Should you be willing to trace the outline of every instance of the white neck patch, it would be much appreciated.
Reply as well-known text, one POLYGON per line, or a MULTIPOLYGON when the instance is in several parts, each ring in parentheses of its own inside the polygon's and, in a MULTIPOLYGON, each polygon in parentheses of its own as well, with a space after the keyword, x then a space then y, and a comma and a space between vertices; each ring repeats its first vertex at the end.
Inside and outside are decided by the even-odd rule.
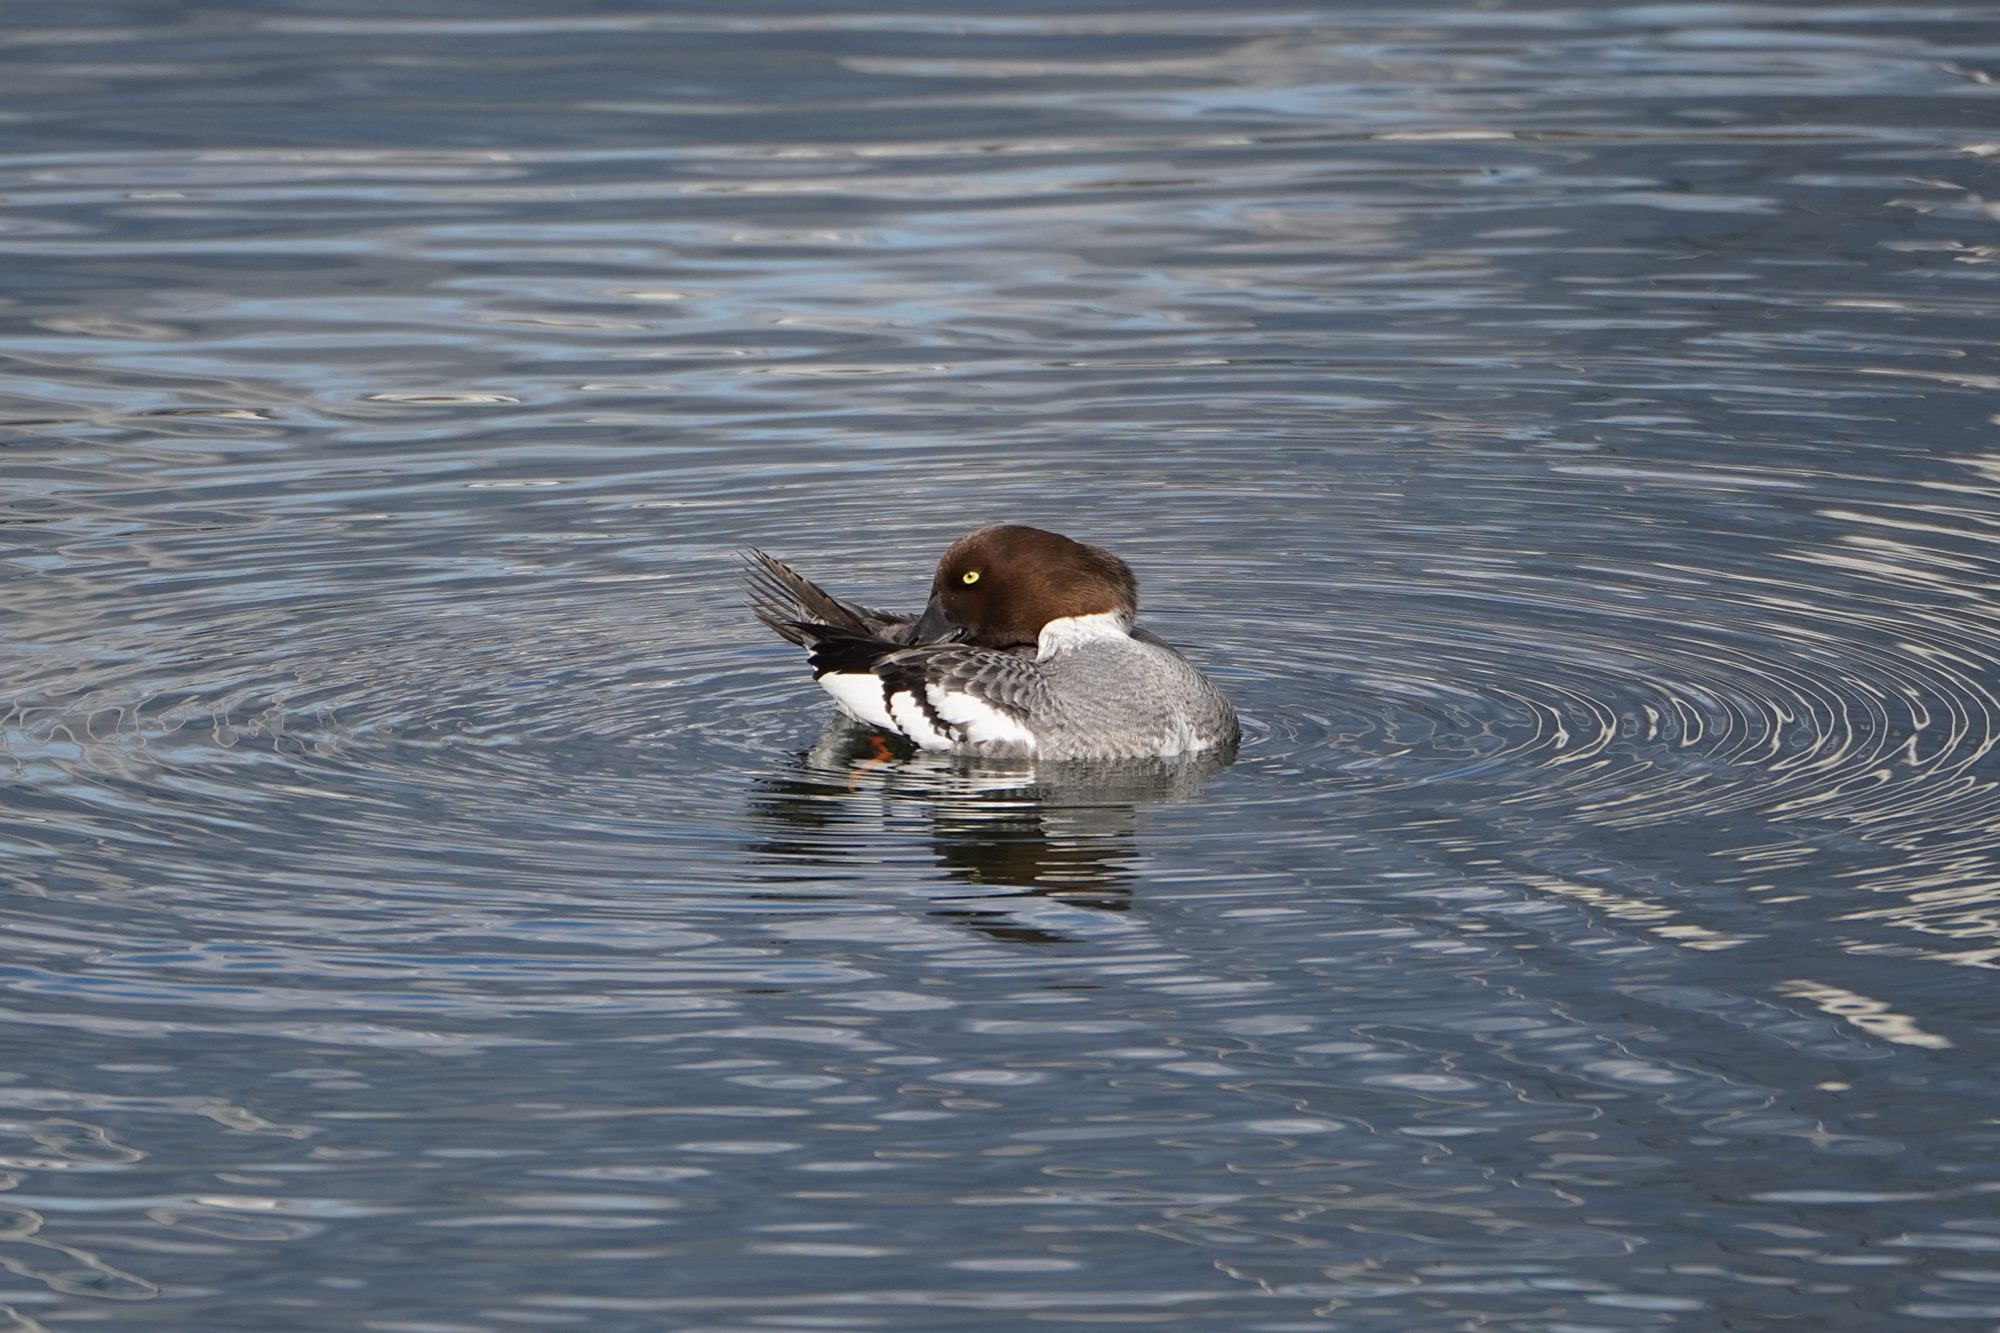
POLYGON ((1129 637, 1129 621, 1123 612, 1110 612, 1055 618, 1045 623, 1038 637, 1038 660, 1044 660, 1057 653, 1069 650, 1094 641, 1129 637))

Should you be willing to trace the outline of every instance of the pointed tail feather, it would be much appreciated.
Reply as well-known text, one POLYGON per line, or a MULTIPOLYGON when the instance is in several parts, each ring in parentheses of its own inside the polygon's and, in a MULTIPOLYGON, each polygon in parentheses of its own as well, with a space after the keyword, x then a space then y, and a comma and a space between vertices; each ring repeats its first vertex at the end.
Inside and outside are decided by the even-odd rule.
POLYGON ((758 619, 791 643, 809 648, 826 636, 901 641, 912 619, 893 615, 842 600, 762 551, 751 547, 742 553, 748 605, 758 619))

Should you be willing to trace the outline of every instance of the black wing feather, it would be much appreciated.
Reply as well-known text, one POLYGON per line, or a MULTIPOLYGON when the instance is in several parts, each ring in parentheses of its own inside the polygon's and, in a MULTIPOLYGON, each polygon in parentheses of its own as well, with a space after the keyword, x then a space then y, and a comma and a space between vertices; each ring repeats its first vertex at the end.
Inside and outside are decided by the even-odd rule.
POLYGON ((877 673, 896 680, 899 689, 906 683, 929 706, 922 686, 934 687, 946 694, 964 694, 995 710, 1022 721, 1039 712, 1046 714, 1050 709, 1046 676, 1034 656, 1021 652, 954 645, 937 645, 902 649, 874 668, 877 673))
POLYGON ((746 590, 750 607, 759 620, 793 644, 810 648, 823 639, 836 636, 889 643, 904 639, 916 618, 878 610, 840 599, 761 550, 751 548, 742 553, 746 590))
POLYGON ((881 683, 885 711, 892 714, 891 697, 908 695, 934 730, 963 742, 973 725, 948 721, 932 696, 963 695, 996 712, 1023 722, 1051 708, 1047 682, 1032 646, 1013 649, 985 649, 950 643, 910 645, 905 641, 916 618, 883 612, 839 599, 760 550, 744 551, 744 577, 750 606, 757 618, 785 639, 807 649, 816 680, 829 674, 872 675, 881 683))

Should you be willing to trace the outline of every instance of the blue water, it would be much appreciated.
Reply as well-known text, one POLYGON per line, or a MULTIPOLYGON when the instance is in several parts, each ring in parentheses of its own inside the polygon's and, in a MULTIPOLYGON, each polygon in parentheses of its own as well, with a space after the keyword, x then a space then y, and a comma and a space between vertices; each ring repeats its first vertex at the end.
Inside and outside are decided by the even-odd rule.
POLYGON ((76 1330, 1207 1330, 1887 1330, 2000 1327, 2000 332, 2000 15, 1989 4, 878 5, 16 1, 0 44, 0 1333, 76 1330), (1235 762, 1070 778, 931 759, 885 762, 838 730, 799 659, 743 610, 733 552, 757 544, 863 602, 914 609, 948 540, 993 519, 1037 523, 1110 547, 1138 569, 1149 625, 1205 665, 1246 717, 1235 762))

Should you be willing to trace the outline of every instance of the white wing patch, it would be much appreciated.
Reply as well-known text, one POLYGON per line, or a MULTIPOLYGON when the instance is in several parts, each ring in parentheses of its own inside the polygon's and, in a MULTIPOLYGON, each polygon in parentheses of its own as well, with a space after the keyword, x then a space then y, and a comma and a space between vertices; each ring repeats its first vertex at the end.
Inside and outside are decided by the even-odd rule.
POLYGON ((954 746, 953 736, 937 728, 925 713, 921 702, 910 691, 898 691, 889 696, 889 711, 898 731, 925 750, 948 751, 954 746))
POLYGON ((865 724, 902 734, 904 730, 893 718, 885 704, 882 679, 872 673, 830 672, 819 677, 819 682, 849 716, 865 724))
POLYGON ((1036 748, 1036 736, 1017 718, 970 694, 931 684, 926 686, 926 695, 937 715, 960 730, 964 742, 970 744, 991 744, 1017 748, 1024 753, 1032 754, 1036 748))
MULTIPOLYGON (((1039 747, 1035 733, 1017 716, 983 693, 995 688, 996 682, 982 682, 977 674, 965 682, 971 689, 949 683, 955 678, 948 668, 938 673, 944 678, 921 682, 921 696, 906 686, 885 691, 883 676, 874 672, 830 671, 818 677, 820 685, 832 696, 844 713, 865 725, 902 735, 924 750, 1034 755, 1039 747)), ((914 682, 913 675, 894 678, 914 682)))

